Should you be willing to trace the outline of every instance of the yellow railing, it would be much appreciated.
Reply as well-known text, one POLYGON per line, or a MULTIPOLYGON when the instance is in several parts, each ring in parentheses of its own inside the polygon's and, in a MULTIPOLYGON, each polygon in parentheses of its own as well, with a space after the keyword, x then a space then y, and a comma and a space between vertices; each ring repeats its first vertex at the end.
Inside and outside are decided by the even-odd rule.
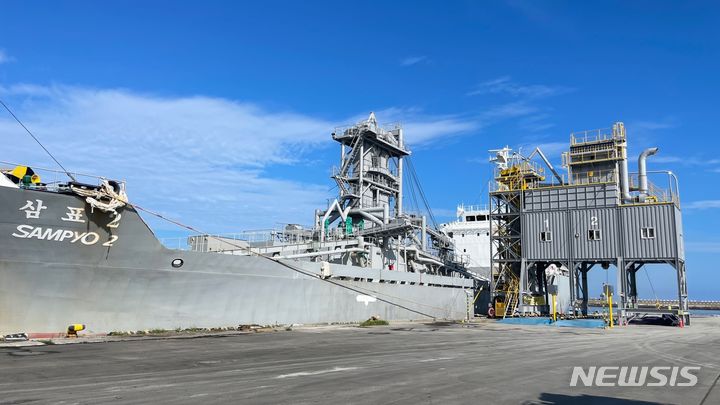
MULTIPOLYGON (((517 174, 513 177, 498 177, 496 172, 496 181, 492 182, 491 187, 491 192, 549 188, 567 185, 584 185, 608 183, 617 183, 617 173, 613 170, 598 170, 589 172, 575 173, 568 179, 565 175, 561 175, 562 183, 553 176, 537 178, 525 178, 521 174, 517 174)), ((543 174, 541 170, 539 174, 543 174)))
MULTIPOLYGON (((648 202, 669 203, 667 202, 679 203, 678 199, 676 194, 669 189, 663 188, 658 186, 652 182, 648 180, 648 202)), ((632 174, 630 177, 630 189, 634 190, 638 189, 639 185, 639 180, 637 174, 632 174)))

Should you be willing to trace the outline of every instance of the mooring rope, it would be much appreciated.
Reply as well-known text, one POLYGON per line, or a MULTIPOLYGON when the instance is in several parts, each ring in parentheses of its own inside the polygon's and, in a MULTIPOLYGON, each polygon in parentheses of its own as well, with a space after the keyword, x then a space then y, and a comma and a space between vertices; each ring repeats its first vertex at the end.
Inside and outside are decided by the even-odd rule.
POLYGON ((23 123, 5 103, 0 99, 0 103, 17 122, 40 146, 55 162, 65 173, 72 181, 76 181, 75 177, 71 174, 39 140, 23 123))
MULTIPOLYGON (((371 292, 377 300, 385 303, 423 316, 435 320, 435 316, 408 307, 403 305, 378 296, 376 295, 382 295, 389 296, 393 298, 400 298, 398 297, 393 297, 387 294, 372 290, 363 291, 363 288, 348 286, 329 279, 319 277, 315 274, 296 267, 281 261, 277 259, 260 254, 247 247, 222 239, 222 242, 247 252, 251 255, 269 260, 291 270, 312 278, 316 278, 339 287, 361 294, 366 295, 371 292)), ((168 218, 159 213, 147 209, 133 203, 129 203, 130 206, 173 224, 199 234, 215 238, 220 239, 196 228, 173 219, 168 218)), ((419 305, 426 306, 433 309, 444 310, 441 308, 435 307, 425 304, 418 303, 410 301, 414 304, 419 305)))

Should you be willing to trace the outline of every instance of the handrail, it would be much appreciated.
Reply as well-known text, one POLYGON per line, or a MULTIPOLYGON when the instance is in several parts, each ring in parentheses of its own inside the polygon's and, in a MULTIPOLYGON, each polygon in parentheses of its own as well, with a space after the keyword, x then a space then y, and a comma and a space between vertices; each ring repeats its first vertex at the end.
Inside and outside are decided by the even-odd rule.
POLYGON ((596 142, 615 139, 624 139, 623 135, 616 135, 612 130, 612 128, 601 128, 599 129, 588 130, 573 132, 570 134, 571 140, 571 145, 575 145, 592 142, 596 142))
POLYGON ((467 205, 461 204, 456 208, 464 210, 466 214, 467 213, 472 211, 481 212, 485 212, 489 211, 489 209, 488 205, 467 205))
MULTIPOLYGON (((668 175, 668 187, 666 188, 657 186, 655 183, 648 181, 648 195, 656 198, 658 202, 670 202, 674 203, 679 207, 680 202, 679 191, 679 183, 676 175, 670 171, 659 170, 647 171, 647 173, 662 174, 668 175), (676 193, 673 189, 673 183, 675 186, 676 193)), ((637 188, 637 184, 639 183, 637 171, 629 173, 630 187, 633 188, 637 188)))

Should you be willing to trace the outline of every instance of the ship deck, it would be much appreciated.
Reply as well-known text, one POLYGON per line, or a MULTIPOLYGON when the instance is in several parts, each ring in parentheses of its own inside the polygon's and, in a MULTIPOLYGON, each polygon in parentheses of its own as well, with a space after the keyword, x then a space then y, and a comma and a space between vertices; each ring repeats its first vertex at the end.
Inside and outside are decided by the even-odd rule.
POLYGON ((691 327, 633 326, 604 330, 505 325, 482 319, 468 325, 409 323, 370 328, 348 326, 304 327, 289 331, 238 334, 200 338, 173 338, 129 340, 109 343, 58 345, 0 349, 0 390, 3 394, 3 403, 46 402, 81 403, 307 403, 391 403, 395 404, 442 403, 644 404, 649 403, 720 403, 720 387, 716 384, 720 369, 720 318, 694 318, 691 327), (698 366, 696 387, 569 387, 573 366, 620 366, 698 366), (529 342, 526 346, 509 345, 519 339, 529 342))

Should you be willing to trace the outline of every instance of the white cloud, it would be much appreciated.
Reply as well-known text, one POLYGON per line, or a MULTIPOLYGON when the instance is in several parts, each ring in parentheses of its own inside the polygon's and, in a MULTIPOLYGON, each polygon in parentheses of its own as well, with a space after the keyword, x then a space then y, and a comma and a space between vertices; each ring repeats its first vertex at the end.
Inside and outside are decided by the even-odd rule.
MULTIPOLYGON (((273 175, 273 169, 279 165, 294 165, 301 171, 310 151, 336 147, 329 134, 337 124, 357 121, 343 119, 338 122, 286 111, 270 111, 251 103, 202 96, 184 97, 157 96, 118 89, 98 89, 64 86, 47 87, 26 84, 0 87, 0 93, 25 123, 69 170, 128 180, 128 194, 133 202, 209 232, 223 232, 274 227, 277 223, 296 222, 311 224, 314 209, 324 207, 327 199, 335 197, 328 177, 306 180, 288 180, 286 175, 273 175)), ((471 117, 422 115, 419 110, 391 108, 377 113, 380 122, 403 121, 409 144, 425 143, 481 128, 479 120, 471 117)), ((0 132, 15 141, 4 144, 1 160, 51 167, 50 160, 10 117, 0 115, 0 132)), ((155 229, 176 229, 168 224, 152 221, 155 229)))
MULTIPOLYGON (((483 117, 479 115, 475 116, 453 115, 454 114, 442 115, 425 114, 422 110, 415 108, 398 108, 394 107, 381 110, 375 112, 382 125, 390 125, 398 122, 403 127, 406 144, 412 147, 430 143, 480 130, 484 125, 483 117)), ((353 121, 357 121, 368 118, 364 115, 356 117, 353 121)))
POLYGON ((676 128, 678 125, 673 118, 668 118, 662 121, 639 121, 631 123, 628 127, 635 131, 652 131, 668 129, 676 128))
MULTIPOLYGON (((661 153, 663 149, 661 149, 659 154, 650 158, 655 163, 671 163, 683 166, 708 166, 720 164, 720 159, 714 158, 708 158, 697 155, 677 156, 679 155, 665 155, 661 153)), ((709 171, 716 171, 716 169, 709 169, 709 171)))
POLYGON ((2 49, 0 49, 0 64, 11 62, 14 62, 15 60, 16 59, 10 56, 2 49))
POLYGON ((653 156, 651 159, 656 163, 681 163, 685 160, 682 158, 677 156, 665 155, 659 155, 657 156, 653 156))
POLYGON ((407 142, 411 146, 423 145, 431 142, 435 142, 460 135, 479 132, 491 125, 510 119, 528 116, 538 111, 538 109, 523 102, 514 102, 494 106, 481 113, 472 115, 461 115, 457 114, 439 115, 426 114, 421 110, 414 108, 391 108, 378 111, 376 116, 383 117, 385 122, 402 122, 407 142))
POLYGON ((524 102, 513 102, 500 105, 489 109, 483 113, 483 118, 490 120, 500 120, 510 118, 523 117, 538 112, 539 109, 524 102))
POLYGON ((9 86, 4 86, 0 85, 0 95, 11 96, 38 97, 52 97, 58 90, 48 87, 30 84, 13 84, 9 86))
MULTIPOLYGON (((25 123, 69 169, 128 180, 128 193, 134 202, 209 231, 231 231, 235 226, 245 228, 272 227, 277 222, 312 221, 312 210, 322 205, 328 188, 323 179, 317 179, 317 183, 308 184, 269 177, 265 170, 272 165, 297 162, 309 149, 330 145, 329 138, 333 123, 291 112, 270 112, 252 104, 207 97, 160 97, 119 90, 102 90, 60 86, 43 89, 35 86, 16 86, 4 94, 14 94, 16 112, 25 123), (22 88, 30 89, 21 101, 22 88)), ((21 161, 31 163, 50 161, 17 124, 7 118, 1 118, 0 131, 17 140, 3 147, 3 160, 21 161)))
POLYGON ((550 117, 548 113, 541 113, 528 116, 519 121, 518 125, 520 128, 529 132, 540 132, 545 131, 551 128, 555 127, 555 124, 547 121, 550 117))
POLYGON ((550 121, 551 117, 548 111, 552 110, 546 105, 540 105, 539 100, 544 98, 572 92, 576 89, 564 86, 552 86, 539 84, 525 85, 514 82, 509 76, 506 76, 482 82, 465 95, 471 96, 482 95, 497 95, 510 97, 513 101, 490 109, 483 114, 485 119, 496 119, 517 118, 517 126, 525 133, 540 133, 555 127, 554 123, 550 121))
POLYGON ((453 136, 469 132, 480 129, 481 122, 472 120, 466 120, 456 117, 438 117, 434 119, 419 119, 408 122, 402 127, 407 134, 407 142, 412 145, 423 144, 427 143, 431 141, 436 141, 440 138, 453 136))
POLYGON ((720 200, 697 200, 699 201, 694 201, 682 204, 682 209, 695 210, 716 209, 720 208, 720 200))
POLYGON ((411 66, 427 60, 427 56, 410 56, 412 57, 407 57, 400 61, 401 66, 411 66))
POLYGON ((505 94, 513 97, 534 98, 542 98, 567 93, 573 91, 574 89, 562 86, 534 85, 522 85, 512 81, 509 76, 506 76, 480 83, 475 89, 467 93, 468 96, 488 94, 505 94))
POLYGON ((686 250, 690 252, 711 253, 720 253, 720 242, 686 242, 685 244, 686 250))

